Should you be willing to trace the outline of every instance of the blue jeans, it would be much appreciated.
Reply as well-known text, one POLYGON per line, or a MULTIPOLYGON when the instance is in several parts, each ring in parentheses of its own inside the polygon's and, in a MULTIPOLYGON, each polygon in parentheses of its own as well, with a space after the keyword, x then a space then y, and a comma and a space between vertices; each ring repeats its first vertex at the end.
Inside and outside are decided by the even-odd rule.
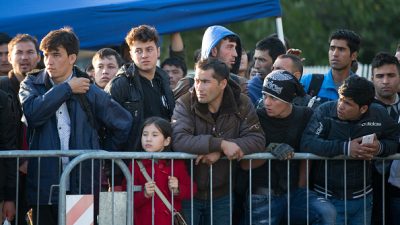
MULTIPOLYGON (((372 206, 373 202, 373 197, 372 193, 368 193, 366 197, 366 205, 365 216, 364 213, 364 197, 359 198, 355 199, 347 199, 347 207, 346 211, 347 225, 371 225, 372 206), (365 224, 364 222, 365 219, 365 224)), ((345 202, 343 199, 339 199, 332 197, 329 198, 332 203, 336 208, 337 214, 336 225, 345 225, 345 202)))
MULTIPOLYGON (((210 200, 201 200, 194 198, 193 201, 193 225, 206 225, 211 224, 211 215, 213 220, 213 225, 230 225, 230 203, 233 207, 233 201, 231 204, 229 199, 229 195, 225 196, 213 199, 212 203, 213 209, 211 213, 210 200)), ((191 223, 191 200, 183 200, 182 203, 182 210, 187 223, 190 225, 191 223)))
MULTIPOLYGON (((284 219, 288 221, 288 207, 290 210, 290 224, 307 224, 307 215, 308 213, 309 224, 328 224, 332 225, 335 224, 336 211, 333 205, 327 200, 318 196, 315 192, 309 191, 308 199, 309 203, 309 210, 307 214, 307 189, 303 188, 299 188, 290 193, 290 209, 288 206, 288 194, 276 195, 271 195, 271 205, 269 205, 269 195, 251 195, 252 203, 252 210, 251 214, 252 218, 252 225, 271 225, 280 224, 284 219), (271 208, 271 215, 269 215, 269 208, 271 208)), ((249 216, 250 214, 249 205, 249 201, 247 201, 246 214, 246 224, 249 224, 250 220, 249 216)))

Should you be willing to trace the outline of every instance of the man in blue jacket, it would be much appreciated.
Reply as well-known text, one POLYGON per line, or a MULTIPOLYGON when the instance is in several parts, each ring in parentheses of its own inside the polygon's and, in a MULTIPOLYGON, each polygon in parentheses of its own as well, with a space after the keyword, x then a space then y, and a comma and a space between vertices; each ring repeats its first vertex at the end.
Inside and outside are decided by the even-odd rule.
MULTIPOLYGON (((75 149, 99 149, 99 138, 96 126, 100 123, 110 130, 111 141, 113 148, 117 148, 127 141, 128 136, 132 123, 132 116, 107 94, 90 82, 87 75, 74 66, 79 50, 79 42, 76 36, 69 27, 49 32, 43 39, 39 48, 44 52, 44 62, 47 69, 30 74, 21 84, 19 95, 28 129, 28 141, 30 150, 60 150, 65 151, 75 149)), ((50 187, 59 183, 60 174, 70 160, 67 156, 61 159, 53 158, 43 158, 39 161, 34 159, 29 161, 27 180, 27 193, 28 203, 33 207, 33 223, 53 225, 57 223, 58 213, 57 207, 58 191, 50 192, 50 187), (53 204, 48 205, 50 197, 53 204)), ((89 162, 84 162, 80 171, 78 167, 71 172, 67 190, 71 193, 96 194, 98 187, 98 180, 93 178, 91 173, 93 164, 89 162), (80 176, 85 179, 80 181, 80 176), (92 179, 94 184, 92 188, 92 179)), ((98 163, 94 163, 94 172, 98 175, 99 167, 98 163)))
POLYGON ((388 114, 382 106, 373 103, 375 93, 373 84, 364 78, 356 76, 350 76, 339 89, 339 100, 325 103, 317 108, 306 128, 301 141, 301 151, 307 152, 326 157, 345 156, 353 160, 339 160, 315 161, 311 170, 312 189, 326 197, 335 205, 337 212, 336 224, 346 224, 347 217, 347 224, 370 224, 372 208, 372 191, 371 170, 372 164, 371 159, 376 156, 384 157, 397 152, 399 135, 399 125, 388 114), (372 135, 370 139, 364 138, 368 135, 372 135))
POLYGON ((351 70, 352 61, 357 59, 357 57, 361 40, 359 35, 350 30, 340 29, 332 33, 329 39, 329 52, 328 50, 329 62, 331 68, 323 77, 322 84, 318 85, 320 89, 319 91, 316 87, 310 87, 315 75, 311 74, 303 75, 300 81, 303 85, 306 93, 312 96, 317 96, 316 99, 321 103, 338 99, 338 88, 348 76, 355 74, 351 70))

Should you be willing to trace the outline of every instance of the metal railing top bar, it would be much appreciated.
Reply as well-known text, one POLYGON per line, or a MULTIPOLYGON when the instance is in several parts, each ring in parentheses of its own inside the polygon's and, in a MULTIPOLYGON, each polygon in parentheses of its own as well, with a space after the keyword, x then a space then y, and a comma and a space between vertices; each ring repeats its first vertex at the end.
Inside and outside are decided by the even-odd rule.
POLYGON ((70 150, 66 151, 62 150, 1 150, 0 153, 0 158, 26 157, 30 158, 33 157, 72 157, 81 155, 85 153, 98 152, 106 152, 108 151, 100 150, 70 150))
MULTIPOLYGON (((89 153, 93 153, 96 159, 195 159, 197 155, 180 152, 111 152, 103 150, 70 150, 66 151, 58 150, 11 150, 7 151, 0 151, 0 158, 4 158, 23 157, 27 158, 34 157, 75 157, 84 154, 89 153)), ((327 159, 332 160, 359 160, 347 156, 327 157, 318 156, 310 153, 295 153, 293 160, 323 160, 327 159)), ((270 153, 265 152, 263 153, 256 153, 244 156, 243 159, 278 159, 270 153)), ((400 153, 398 153, 393 155, 385 157, 374 157, 373 160, 400 160, 400 153)))

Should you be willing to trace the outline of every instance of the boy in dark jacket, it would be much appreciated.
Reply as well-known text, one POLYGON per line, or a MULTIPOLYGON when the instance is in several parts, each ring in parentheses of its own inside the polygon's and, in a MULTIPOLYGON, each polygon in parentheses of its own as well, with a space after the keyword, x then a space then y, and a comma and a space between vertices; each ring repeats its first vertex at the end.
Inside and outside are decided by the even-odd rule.
POLYGON ((337 224, 344 224, 347 217, 347 223, 359 223, 370 224, 372 206, 371 159, 376 156, 386 156, 396 153, 398 145, 399 131, 398 124, 389 116, 384 108, 373 103, 375 93, 373 84, 364 78, 356 76, 350 76, 339 89, 339 100, 322 104, 316 110, 307 126, 302 138, 301 151, 327 157, 345 156, 352 160, 329 160, 326 165, 324 161, 315 161, 311 173, 311 177, 314 191, 329 198, 336 208, 337 212, 337 224), (368 141, 362 136, 373 135, 368 141))
MULTIPOLYGON (((79 41, 71 29, 65 28, 52 31, 43 38, 40 47, 44 54, 44 61, 46 69, 29 75, 21 84, 19 95, 28 129, 29 150, 63 150, 100 149, 99 138, 96 125, 100 123, 110 130, 110 137, 113 149, 118 148, 127 141, 132 121, 131 115, 125 110, 106 93, 91 83, 87 75, 74 66, 79 50, 79 41)), ((36 223, 38 217, 39 224, 46 224, 50 225, 57 224, 58 214, 57 191, 50 192, 50 187, 59 182, 61 172, 70 160, 67 156, 60 159, 54 158, 44 158, 39 162, 33 159, 29 161, 27 180, 27 191, 28 203, 33 206, 33 221, 36 223), (53 205, 48 204, 50 197, 53 205)), ((72 170, 67 188, 71 193, 96 194, 98 180, 91 175, 92 163, 83 161, 81 172, 78 167, 72 170), (84 182, 80 180, 80 176, 85 178, 84 182), (93 179, 94 187, 90 186, 93 179), (95 193, 91 192, 93 188, 95 193)), ((95 175, 99 168, 98 163, 94 163, 95 175)))

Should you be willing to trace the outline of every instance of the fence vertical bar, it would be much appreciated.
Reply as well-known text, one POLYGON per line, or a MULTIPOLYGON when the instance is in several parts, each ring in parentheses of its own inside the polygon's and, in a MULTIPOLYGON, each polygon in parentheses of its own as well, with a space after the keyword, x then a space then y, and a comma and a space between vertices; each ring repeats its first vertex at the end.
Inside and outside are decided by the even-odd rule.
POLYGON ((40 209, 39 204, 40 204, 39 200, 40 196, 40 175, 41 161, 41 157, 38 157, 38 175, 37 182, 38 186, 37 193, 37 203, 36 208, 37 206, 36 214, 37 218, 36 216, 36 224, 39 224, 39 213, 40 209))
POLYGON ((193 219, 194 211, 193 213, 194 209, 194 200, 193 187, 194 189, 193 180, 194 180, 193 177, 193 159, 190 160, 191 169, 190 173, 192 174, 190 174, 191 180, 191 225, 195 224, 194 223, 194 217, 193 219))
POLYGON ((19 178, 20 180, 19 171, 19 163, 20 159, 21 158, 17 157, 16 164, 16 207, 15 224, 18 224, 19 208, 19 178))
POLYGON ((230 219, 230 225, 232 225, 232 209, 233 211, 232 207, 233 203, 232 198, 232 162, 233 161, 229 160, 229 194, 230 208, 229 206, 230 213, 229 211, 230 219))
POLYGON ((252 224, 252 159, 250 159, 249 162, 249 224, 252 224))
POLYGON ((211 163, 210 168, 210 224, 213 225, 213 166, 211 163))

